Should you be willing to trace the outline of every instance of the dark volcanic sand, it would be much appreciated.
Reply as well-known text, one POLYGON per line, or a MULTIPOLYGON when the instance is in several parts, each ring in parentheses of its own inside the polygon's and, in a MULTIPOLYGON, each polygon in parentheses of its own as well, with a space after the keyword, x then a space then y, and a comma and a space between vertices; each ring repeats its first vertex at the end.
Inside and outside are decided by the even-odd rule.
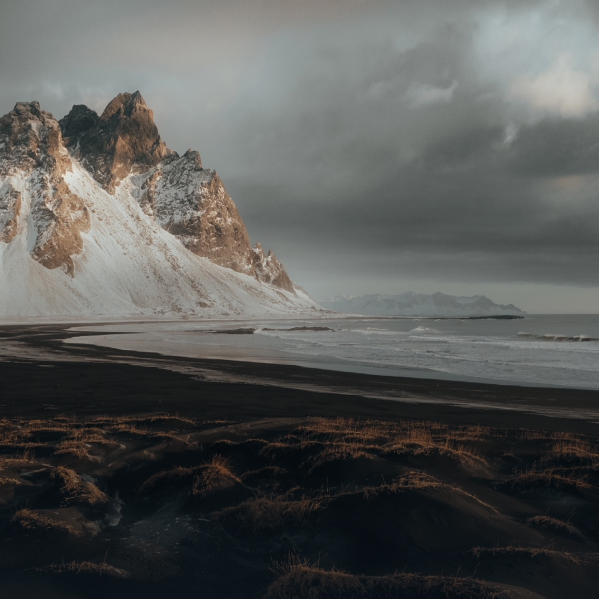
POLYGON ((594 419, 552 418, 527 411, 483 409, 494 404, 545 411, 568 409, 599 413, 597 392, 377 377, 265 364, 194 360, 62 344, 60 339, 74 335, 58 325, 0 328, 0 341, 5 355, 19 341, 13 360, 0 363, 0 597, 72 598, 197 596, 206 597, 487 597, 510 588, 513 597, 596 597, 599 583, 599 437, 594 419), (85 561, 95 564, 76 573, 70 563, 85 561), (406 401, 373 400, 374 395, 395 396, 406 401), (479 407, 458 407, 458 402, 473 402, 479 407), (179 418, 154 418, 158 414, 178 414, 179 418), (447 403, 407 403, 412 400, 447 403))

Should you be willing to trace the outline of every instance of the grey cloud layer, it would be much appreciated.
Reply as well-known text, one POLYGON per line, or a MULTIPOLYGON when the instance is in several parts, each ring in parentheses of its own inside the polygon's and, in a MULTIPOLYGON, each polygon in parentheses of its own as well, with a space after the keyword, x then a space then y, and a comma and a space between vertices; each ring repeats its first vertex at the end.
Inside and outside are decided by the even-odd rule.
POLYGON ((201 151, 206 165, 219 169, 253 236, 274 247, 292 273, 310 273, 320 290, 332 269, 354 279, 359 293, 361 278, 371 286, 373 277, 417 277, 471 281, 524 281, 599 286, 599 116, 592 103, 599 81, 599 42, 593 42, 599 20, 595 2, 415 1, 203 2, 175 1, 166 10, 162 2, 138 0, 97 4, 72 0, 6 1, 0 21, 0 112, 7 112, 17 100, 35 98, 59 115, 81 100, 98 108, 118 91, 140 89, 153 109, 164 139, 179 151, 191 146, 201 151), (575 92, 547 103, 543 86, 561 77, 575 92), (524 95, 512 86, 524 77, 524 95), (586 92, 586 104, 576 101, 586 92))

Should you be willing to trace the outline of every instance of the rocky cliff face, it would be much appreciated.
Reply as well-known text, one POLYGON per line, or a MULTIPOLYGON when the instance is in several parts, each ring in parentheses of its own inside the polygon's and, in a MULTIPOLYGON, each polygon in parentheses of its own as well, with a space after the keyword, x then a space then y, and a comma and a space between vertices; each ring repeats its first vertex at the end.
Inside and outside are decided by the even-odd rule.
POLYGON ((112 100, 100 116, 85 106, 77 104, 60 122, 63 137, 73 156, 108 193, 114 194, 119 185, 125 185, 137 200, 144 213, 196 255, 208 258, 215 263, 294 293, 295 289, 281 263, 270 253, 266 256, 259 245, 252 249, 247 230, 232 200, 215 170, 204 169, 198 152, 189 150, 182 157, 165 146, 153 121, 153 115, 140 94, 121 94, 112 100))
POLYGON ((247 231, 234 203, 227 193, 221 180, 214 170, 203 169, 199 153, 190 150, 181 157, 175 155, 146 172, 132 178, 132 184, 137 186, 139 202, 144 212, 181 241, 184 246, 197 255, 205 257, 218 264, 246 274, 255 275, 251 259, 251 247, 247 231))
POLYGON ((153 119, 153 113, 146 105, 139 92, 120 94, 109 103, 100 117, 84 106, 74 106, 71 111, 60 123, 67 147, 72 148, 75 157, 108 192, 113 193, 121 181, 133 172, 147 170, 175 152, 168 149, 161 139, 153 119))
POLYGON ((74 270, 73 257, 81 252, 83 245, 82 233, 89 231, 90 223, 88 210, 83 199, 70 190, 64 179, 65 174, 71 170, 71 160, 64 146, 60 127, 52 115, 41 110, 37 102, 29 103, 18 103, 12 111, 0 119, 0 241, 10 243, 21 230, 27 238, 27 246, 32 258, 50 270, 61 267, 72 276, 74 270), (27 196, 27 222, 21 219, 23 208, 22 190, 25 185, 30 192, 27 196))

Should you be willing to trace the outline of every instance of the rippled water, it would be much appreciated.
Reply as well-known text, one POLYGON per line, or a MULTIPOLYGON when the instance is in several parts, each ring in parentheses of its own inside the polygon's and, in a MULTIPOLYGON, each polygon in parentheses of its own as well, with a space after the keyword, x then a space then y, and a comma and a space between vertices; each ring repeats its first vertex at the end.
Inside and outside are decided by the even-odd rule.
MULTIPOLYGON (((336 319, 312 321, 280 321, 231 323, 157 323, 111 327, 110 330, 130 330, 133 335, 103 335, 98 343, 115 347, 158 352, 175 355, 289 363, 313 367, 386 375, 486 381, 599 389, 599 315, 550 316, 544 315, 515 320, 403 319, 336 319), (211 334, 206 329, 233 329, 250 327, 256 329, 254 334, 211 334), (289 331, 296 326, 328 326, 334 331, 289 331)), ((107 333, 109 328, 97 329, 107 333)))

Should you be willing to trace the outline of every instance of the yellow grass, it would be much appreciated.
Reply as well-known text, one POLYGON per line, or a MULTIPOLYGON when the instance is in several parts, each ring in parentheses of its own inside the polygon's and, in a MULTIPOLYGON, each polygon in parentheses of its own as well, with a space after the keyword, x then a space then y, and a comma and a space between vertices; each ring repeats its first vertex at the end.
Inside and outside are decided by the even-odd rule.
POLYGON ((73 470, 59 465, 52 474, 63 482, 63 491, 67 496, 67 501, 82 503, 92 506, 97 506, 108 503, 110 500, 108 496, 92 483, 84 480, 73 470))
POLYGON ((445 489, 471 499, 480 505, 496 513, 498 513, 494 507, 456 485, 451 485, 441 481, 430 475, 421 471, 411 471, 397 478, 391 484, 384 484, 377 487, 366 487, 362 492, 365 499, 369 500, 386 493, 400 493, 406 491, 425 491, 437 489, 445 489))
POLYGON ((78 534, 72 526, 64 522, 52 519, 35 511, 25 508, 16 512, 11 519, 11 523, 16 525, 25 530, 51 531, 66 532, 76 535, 78 534))
POLYGON ((584 535, 575 527, 569 523, 557 519, 552 517, 542 515, 538 515, 527 519, 527 524, 540 527, 553 529, 557 531, 565 532, 571 535, 580 537, 584 539, 584 535))
POLYGON ((202 497, 207 495, 211 492, 220 489, 230 488, 237 483, 241 484, 241 481, 232 471, 230 460, 220 455, 215 455, 210 462, 206 463, 198 469, 198 473, 195 477, 193 483, 193 494, 202 497))
POLYGON ((22 483, 22 481, 16 478, 12 477, 0 477, 0 485, 4 485, 13 484, 17 485, 22 483))
POLYGON ((584 565, 588 563, 576 555, 566 551, 557 551, 547 548, 522 547, 514 546, 508 546, 504 547, 495 547, 491 548, 479 547, 473 548, 470 552, 476 557, 499 556, 512 555, 516 554, 535 558, 539 556, 563 559, 577 565, 584 565))
POLYGON ((402 599, 418 597, 477 599, 498 599, 509 595, 485 582, 470 578, 463 578, 444 576, 426 576, 404 572, 381 576, 357 576, 345 571, 334 568, 326 570, 317 564, 311 564, 306 560, 302 560, 292 554, 286 561, 274 564, 272 570, 278 576, 268 589, 264 599, 354 599, 370 597, 384 597, 402 599))
MULTIPOLYGON (((297 445, 304 450, 316 442, 322 443, 324 447, 320 455, 311 458, 309 465, 312 469, 321 464, 331 460, 367 458, 377 455, 403 454, 420 455, 429 455, 436 452, 470 464, 487 463, 477 451, 465 443, 487 441, 491 433, 489 428, 479 426, 450 428, 446 425, 432 422, 395 422, 368 420, 360 421, 348 418, 327 419, 323 418, 310 418, 293 433, 279 440, 278 448, 282 450, 284 445, 297 445)), ((273 445, 269 450, 272 454, 277 447, 273 445)))
POLYGON ((42 568, 38 568, 36 571, 41 574, 62 574, 85 575, 93 575, 102 576, 106 575, 124 578, 128 577, 128 573, 120 569, 115 568, 105 562, 97 563, 89 561, 83 561, 79 562, 73 561, 68 563, 52 564, 42 568))
POLYGON ((326 498, 310 498, 304 496, 298 499, 290 499, 289 493, 281 496, 271 495, 267 497, 259 497, 245 501, 236 506, 227 508, 213 514, 214 518, 226 521, 234 520, 243 528, 255 532, 280 528, 286 523, 295 523, 302 522, 312 514, 323 508, 326 503, 326 498))
POLYGON ((558 470, 554 468, 541 469, 535 464, 531 469, 517 474, 506 482, 505 484, 510 487, 543 486, 555 488, 573 488, 579 491, 591 491, 596 488, 581 476, 568 475, 563 469, 558 470))

